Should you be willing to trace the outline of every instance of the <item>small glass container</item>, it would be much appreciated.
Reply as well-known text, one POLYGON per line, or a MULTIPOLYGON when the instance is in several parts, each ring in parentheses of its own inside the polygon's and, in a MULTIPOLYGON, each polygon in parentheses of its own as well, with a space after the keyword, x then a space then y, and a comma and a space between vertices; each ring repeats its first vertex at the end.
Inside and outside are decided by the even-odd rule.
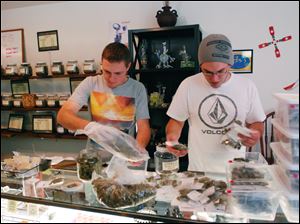
POLYGON ((95 74, 96 72, 95 60, 93 59, 91 60, 84 60, 83 66, 83 70, 85 74, 95 74))
POLYGON ((84 149, 82 150, 81 150, 77 158, 77 174, 79 179, 83 181, 90 181, 92 178, 92 174, 95 170, 96 174, 101 174, 102 164, 101 157, 99 151, 100 150, 88 149, 84 149))
POLYGON ((64 66, 62 62, 60 61, 57 61, 53 62, 53 63, 51 67, 51 71, 53 75, 63 75, 64 73, 64 66))
POLYGON ((42 63, 37 63, 35 67, 37 77, 38 76, 42 76, 40 77, 47 76, 48 76, 48 67, 46 63, 44 62, 40 62, 42 63))
POLYGON ((55 94, 48 94, 47 99, 47 106, 50 107, 57 107, 58 105, 58 99, 59 99, 57 95, 55 94))
POLYGON ((65 134, 66 132, 67 131, 63 128, 65 127, 63 127, 59 124, 57 124, 56 131, 57 129, 57 133, 61 134, 65 134))
POLYGON ((5 74, 8 75, 17 75, 18 73, 18 69, 16 64, 8 64, 5 70, 5 74))
POLYGON ((7 107, 12 107, 13 105, 13 99, 12 94, 3 94, 2 97, 2 106, 7 107))
POLYGON ((156 152, 154 153, 155 171, 159 174, 168 174, 177 173, 179 169, 179 158, 173 154, 167 151, 167 149, 165 145, 160 145, 156 146, 156 152))
POLYGON ((67 74, 79 74, 79 71, 78 62, 75 60, 71 61, 68 61, 66 66, 67 74))
POLYGON ((47 105, 47 96, 44 94, 37 94, 37 98, 35 103, 36 105, 36 107, 46 107, 47 105))
POLYGON ((59 106, 63 106, 64 103, 68 100, 69 96, 69 94, 63 94, 65 95, 60 95, 59 98, 59 106))
POLYGON ((28 63, 21 63, 21 65, 19 69, 19 75, 24 76, 32 76, 32 68, 30 64, 28 63))
POLYGON ((16 107, 20 107, 18 108, 22 107, 23 103, 22 105, 22 95, 15 95, 13 101, 13 106, 16 107))

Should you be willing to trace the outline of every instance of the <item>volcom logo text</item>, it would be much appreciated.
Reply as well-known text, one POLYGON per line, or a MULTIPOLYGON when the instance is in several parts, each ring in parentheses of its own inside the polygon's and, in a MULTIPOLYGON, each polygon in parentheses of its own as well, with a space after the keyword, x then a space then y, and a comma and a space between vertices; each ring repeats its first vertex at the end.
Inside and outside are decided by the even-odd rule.
POLYGON ((215 135, 224 135, 226 132, 226 130, 202 130, 203 135, 204 134, 215 135))

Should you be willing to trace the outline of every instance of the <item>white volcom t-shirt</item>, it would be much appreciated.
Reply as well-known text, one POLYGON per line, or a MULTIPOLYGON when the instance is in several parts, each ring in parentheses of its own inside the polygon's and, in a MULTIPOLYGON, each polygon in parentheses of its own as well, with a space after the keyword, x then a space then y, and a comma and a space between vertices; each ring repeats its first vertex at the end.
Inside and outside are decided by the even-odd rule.
POLYGON ((221 143, 221 139, 224 133, 224 129, 231 125, 234 120, 241 120, 243 124, 247 123, 262 122, 265 118, 265 114, 259 98, 258 92, 253 82, 247 78, 232 74, 230 79, 218 88, 212 88, 206 80, 203 74, 200 73, 193 76, 186 78, 180 85, 166 114, 175 120, 184 121, 188 119, 189 125, 188 145, 189 149, 189 170, 196 171, 216 172, 223 173, 225 172, 226 163, 231 159, 242 156, 241 150, 231 149, 227 149, 221 143))

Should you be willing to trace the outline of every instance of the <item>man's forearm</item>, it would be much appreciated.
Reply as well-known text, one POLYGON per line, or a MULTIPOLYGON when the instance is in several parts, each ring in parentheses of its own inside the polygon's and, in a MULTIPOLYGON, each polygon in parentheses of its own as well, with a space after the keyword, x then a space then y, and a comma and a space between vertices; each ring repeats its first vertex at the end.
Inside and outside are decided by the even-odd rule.
POLYGON ((172 119, 170 119, 166 127, 166 137, 168 141, 177 141, 180 137, 182 129, 184 125, 184 122, 179 121, 172 119))
POLYGON ((83 129, 90 121, 83 119, 79 117, 75 114, 67 110, 64 110, 59 112, 57 118, 57 122, 63 126, 64 128, 72 130, 83 129))
POLYGON ((251 129, 256 130, 260 133, 260 137, 263 135, 264 131, 264 123, 262 122, 256 122, 254 123, 245 125, 247 126, 247 128, 251 129))

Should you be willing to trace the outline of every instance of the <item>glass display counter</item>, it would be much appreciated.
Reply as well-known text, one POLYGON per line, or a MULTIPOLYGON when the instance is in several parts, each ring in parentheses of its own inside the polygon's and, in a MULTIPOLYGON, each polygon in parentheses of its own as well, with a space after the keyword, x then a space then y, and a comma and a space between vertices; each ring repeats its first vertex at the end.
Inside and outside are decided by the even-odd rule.
MULTIPOLYGON (((116 222, 120 223, 145 222, 182 222, 186 223, 213 222, 251 222, 257 220, 249 220, 245 218, 235 218, 230 213, 217 214, 195 211, 180 211, 178 207, 173 205, 165 201, 157 201, 157 197, 139 205, 134 207, 123 209, 115 209, 105 207, 98 202, 92 190, 90 185, 79 180, 76 171, 68 170, 48 169, 34 177, 19 179, 11 177, 5 173, 1 171, 1 222, 59 222, 86 222, 90 223, 95 222, 116 222)), ((283 213, 278 212, 274 221, 275 223, 282 222, 287 222, 283 213)), ((216 176, 209 174, 218 179, 224 179, 225 177, 220 175, 216 176)))

